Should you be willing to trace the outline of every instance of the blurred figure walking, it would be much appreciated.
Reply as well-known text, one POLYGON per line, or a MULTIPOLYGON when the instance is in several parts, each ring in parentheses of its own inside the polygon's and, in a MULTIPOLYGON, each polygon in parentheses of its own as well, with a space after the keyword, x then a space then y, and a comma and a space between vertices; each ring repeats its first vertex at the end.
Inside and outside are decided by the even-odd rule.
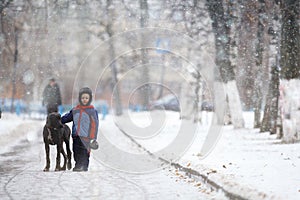
POLYGON ((49 83, 45 88, 43 92, 43 96, 42 105, 47 107, 47 115, 50 113, 54 112, 58 112, 58 106, 60 106, 62 104, 61 97, 60 89, 54 78, 50 78, 49 83))

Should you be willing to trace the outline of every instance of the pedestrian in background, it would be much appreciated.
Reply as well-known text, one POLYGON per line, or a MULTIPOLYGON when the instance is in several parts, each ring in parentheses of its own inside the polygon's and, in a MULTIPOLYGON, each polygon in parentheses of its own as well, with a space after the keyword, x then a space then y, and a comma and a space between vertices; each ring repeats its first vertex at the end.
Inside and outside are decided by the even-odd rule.
POLYGON ((52 112, 58 112, 58 105, 59 107, 62 103, 60 89, 54 78, 49 79, 49 83, 45 88, 43 92, 43 96, 42 105, 47 107, 47 115, 52 112))

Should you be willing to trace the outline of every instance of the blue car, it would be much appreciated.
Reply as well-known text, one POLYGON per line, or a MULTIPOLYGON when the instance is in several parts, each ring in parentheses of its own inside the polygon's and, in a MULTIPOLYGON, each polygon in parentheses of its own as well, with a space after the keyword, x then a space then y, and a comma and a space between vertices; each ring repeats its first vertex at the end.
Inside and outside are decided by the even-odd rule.
POLYGON ((178 111, 176 112, 180 111, 180 108, 179 101, 176 96, 172 95, 168 95, 163 97, 162 98, 157 100, 150 103, 149 110, 165 110, 178 111))

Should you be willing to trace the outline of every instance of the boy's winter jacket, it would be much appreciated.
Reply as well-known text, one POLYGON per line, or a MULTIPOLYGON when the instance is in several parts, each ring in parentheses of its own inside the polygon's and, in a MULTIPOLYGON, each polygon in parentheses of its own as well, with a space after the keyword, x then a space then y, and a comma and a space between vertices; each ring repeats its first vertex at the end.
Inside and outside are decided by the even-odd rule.
POLYGON ((72 130, 72 137, 78 136, 86 138, 90 140, 92 140, 97 139, 98 129, 99 124, 98 115, 97 111, 96 111, 92 105, 86 106, 80 105, 75 106, 70 112, 64 115, 61 119, 62 123, 64 124, 73 121, 72 130))

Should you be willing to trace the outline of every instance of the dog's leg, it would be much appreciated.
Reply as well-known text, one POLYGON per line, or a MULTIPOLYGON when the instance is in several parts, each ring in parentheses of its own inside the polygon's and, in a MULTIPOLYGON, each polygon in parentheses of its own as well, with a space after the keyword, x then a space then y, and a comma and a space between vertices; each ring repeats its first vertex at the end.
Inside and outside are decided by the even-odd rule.
POLYGON ((72 167, 71 158, 72 154, 70 148, 70 144, 69 139, 66 139, 65 144, 66 144, 67 158, 67 167, 69 171, 72 167))
POLYGON ((69 145, 69 140, 67 145, 66 143, 67 149, 67 167, 69 171, 72 167, 71 159, 72 155, 69 145))
POLYGON ((72 154, 70 148, 70 138, 71 132, 69 128, 67 127, 65 127, 64 137, 64 141, 66 145, 67 157, 68 161, 67 159, 67 167, 69 171, 72 167, 71 158, 72 154))
POLYGON ((46 166, 43 171, 49 171, 50 165, 50 159, 49 155, 50 151, 49 144, 45 143, 46 158, 46 166))
POLYGON ((61 149, 62 156, 63 155, 64 161, 63 168, 62 166, 61 170, 66 170, 67 158, 67 156, 64 150, 63 143, 61 145, 62 148, 61 149))
POLYGON ((61 147, 60 143, 61 144, 60 140, 56 146, 57 146, 57 151, 56 164, 55 171, 60 171, 61 167, 60 166, 60 159, 61 147))

